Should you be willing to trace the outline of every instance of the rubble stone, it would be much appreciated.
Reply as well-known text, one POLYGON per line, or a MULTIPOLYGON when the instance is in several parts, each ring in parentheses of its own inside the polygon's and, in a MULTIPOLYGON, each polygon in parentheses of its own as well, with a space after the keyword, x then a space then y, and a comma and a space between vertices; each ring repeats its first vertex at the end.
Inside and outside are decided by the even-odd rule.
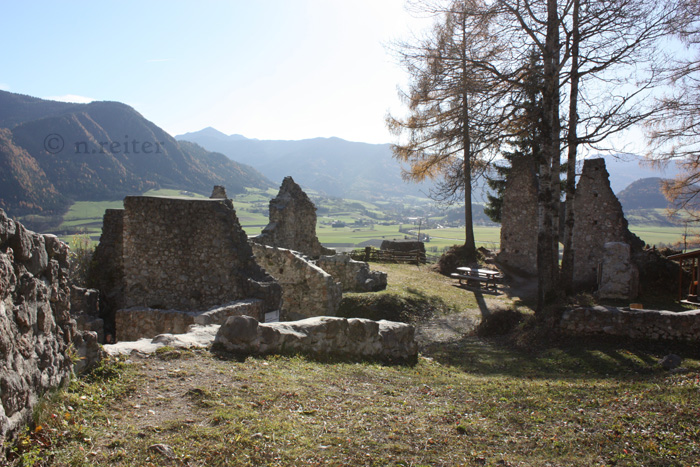
POLYGON ((414 362, 417 357, 417 346, 414 327, 408 324, 382 320, 378 321, 356 318, 342 318, 322 316, 296 321, 262 324, 248 316, 230 317, 216 334, 215 343, 228 351, 257 354, 265 354, 289 352, 300 352, 318 355, 341 355, 345 357, 363 359, 370 358, 396 362, 414 362))

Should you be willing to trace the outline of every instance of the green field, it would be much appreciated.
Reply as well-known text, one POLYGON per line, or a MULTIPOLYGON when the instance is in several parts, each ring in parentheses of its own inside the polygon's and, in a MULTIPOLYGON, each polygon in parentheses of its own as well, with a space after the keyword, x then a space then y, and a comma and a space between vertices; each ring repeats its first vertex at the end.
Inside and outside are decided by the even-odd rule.
MULTIPOLYGON (((418 226, 390 220, 397 217, 394 211, 411 208, 402 201, 398 206, 389 202, 370 202, 355 200, 344 200, 312 195, 318 209, 317 235, 322 243, 335 248, 359 248, 370 240, 402 239, 408 236, 415 238, 418 232, 418 226), (346 223, 346 227, 331 227, 334 220, 346 223), (400 227, 410 230, 410 234, 399 232, 400 227), (356 224, 359 220, 366 225, 356 224)), ((57 231, 61 238, 70 242, 75 233, 88 234, 93 242, 98 241, 101 232, 102 218, 106 209, 118 209, 123 207, 123 201, 75 202, 65 215, 57 231)), ((244 194, 233 195, 232 199, 241 224, 249 236, 258 235, 268 222, 267 210, 270 199, 276 195, 276 189, 250 190, 244 194)), ((657 217, 662 213, 654 213, 654 218, 639 217, 638 213, 631 218, 630 229, 649 245, 665 246, 682 243, 685 229, 681 226, 663 226, 658 224, 657 217)), ((430 252, 437 253, 455 244, 464 243, 464 228, 421 229, 421 233, 431 236, 425 247, 430 252)), ((499 246, 500 226, 473 226, 477 245, 496 250, 499 246)), ((206 198, 199 194, 174 190, 150 190, 146 195, 206 198)), ((430 218, 436 222, 441 220, 435 216, 430 218)))

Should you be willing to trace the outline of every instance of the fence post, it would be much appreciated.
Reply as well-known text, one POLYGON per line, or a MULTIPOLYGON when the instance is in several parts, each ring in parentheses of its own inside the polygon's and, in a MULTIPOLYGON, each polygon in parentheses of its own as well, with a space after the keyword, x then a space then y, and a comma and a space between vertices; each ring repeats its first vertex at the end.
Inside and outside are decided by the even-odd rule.
POLYGON ((364 261, 367 262, 371 261, 370 260, 371 247, 370 246, 366 246, 365 249, 365 257, 364 261))

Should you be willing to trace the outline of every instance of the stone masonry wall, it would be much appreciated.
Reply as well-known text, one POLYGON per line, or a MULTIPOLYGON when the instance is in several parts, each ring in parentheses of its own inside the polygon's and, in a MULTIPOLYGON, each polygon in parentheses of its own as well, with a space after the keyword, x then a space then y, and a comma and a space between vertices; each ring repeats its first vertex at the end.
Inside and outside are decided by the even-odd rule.
POLYGON ((575 279, 575 286, 579 288, 592 288, 596 287, 598 266, 603 260, 605 253, 604 245, 609 242, 623 242, 629 244, 633 251, 643 248, 643 242, 628 230, 628 223, 624 216, 621 205, 610 186, 608 173, 605 166, 605 160, 601 158, 586 160, 578 183, 574 202, 575 222, 573 237, 575 279))
POLYGON ((317 316, 335 316, 342 297, 342 285, 336 281, 333 277, 295 251, 263 245, 253 244, 253 251, 259 264, 278 280, 282 287, 282 301, 280 319, 285 321, 294 320, 317 316))
POLYGON ((183 334, 189 332, 192 325, 208 325, 215 324, 220 325, 224 323, 228 317, 245 315, 253 317, 259 321, 264 321, 263 301, 256 299, 238 301, 222 306, 199 312, 193 311, 165 310, 136 307, 118 310, 116 314, 116 328, 121 341, 133 341, 143 338, 152 338, 162 334, 183 334))
POLYGON ((283 181, 278 194, 269 204, 269 223, 263 230, 261 234, 253 240, 257 243, 297 251, 315 259, 321 255, 330 255, 336 252, 322 246, 316 235, 316 225, 317 221, 316 208, 313 203, 299 185, 295 183, 292 177, 285 177, 283 181))
POLYGON ((657 340, 676 340, 700 342, 700 310, 677 312, 649 310, 629 310, 610 307, 597 306, 591 308, 583 307, 575 308, 565 311, 560 322, 560 328, 565 333, 573 335, 604 335, 657 340))
POLYGON ((538 191, 534 165, 529 160, 522 158, 513 160, 513 166, 506 183, 502 211, 502 223, 500 235, 500 252, 497 257, 497 261, 502 265, 511 267, 528 274, 537 274, 537 227, 538 223, 537 202, 538 191))
POLYGON ((322 256, 314 263, 333 277, 337 281, 341 282, 343 292, 372 292, 386 289, 387 283, 387 274, 379 271, 371 271, 368 263, 351 259, 349 255, 345 254, 339 254, 331 256, 322 256))
POLYGON ((76 334, 75 322, 70 318, 70 290, 68 284, 68 246, 53 235, 42 235, 26 230, 23 225, 12 220, 0 208, 0 444, 16 435, 31 418, 33 408, 43 393, 65 382, 71 374, 72 363, 68 353, 68 348, 76 334))
POLYGON ((124 273, 123 250, 124 209, 107 209, 103 217, 102 232, 99 243, 95 249, 92 262, 96 266, 91 269, 90 285, 94 287, 100 291, 100 316, 104 321, 104 333, 112 338, 115 334, 114 323, 115 311, 124 307, 124 273))
POLYGON ((365 359, 370 358, 393 362, 415 363, 418 353, 414 327, 408 324, 383 320, 377 321, 356 318, 316 317, 290 322, 282 322, 262 324, 249 316, 231 317, 218 330, 214 343, 231 352, 237 352, 257 354, 269 354, 291 352, 302 352, 317 355, 341 355, 345 358, 365 359))
POLYGON ((124 307, 134 306, 187 311, 200 310, 242 299, 261 298, 267 311, 278 309, 280 294, 279 285, 256 264, 245 233, 240 225, 231 201, 227 199, 202 199, 135 196, 124 198, 125 208, 123 238, 124 282, 124 307))

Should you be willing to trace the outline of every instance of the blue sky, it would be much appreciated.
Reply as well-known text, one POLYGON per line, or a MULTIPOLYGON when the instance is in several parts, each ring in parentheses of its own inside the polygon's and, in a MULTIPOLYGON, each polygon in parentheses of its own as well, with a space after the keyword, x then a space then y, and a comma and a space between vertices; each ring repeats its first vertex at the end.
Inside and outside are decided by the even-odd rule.
POLYGON ((411 16, 404 8, 404 0, 247 0, 186 2, 182 1, 38 1, 1 1, 0 43, 4 44, 0 67, 0 89, 39 97, 73 101, 106 100, 125 102, 173 135, 212 126, 224 132, 262 139, 297 139, 335 136, 354 141, 382 143, 393 140, 383 124, 387 112, 401 110, 396 91, 406 77, 385 45, 428 26, 429 21, 411 16))

